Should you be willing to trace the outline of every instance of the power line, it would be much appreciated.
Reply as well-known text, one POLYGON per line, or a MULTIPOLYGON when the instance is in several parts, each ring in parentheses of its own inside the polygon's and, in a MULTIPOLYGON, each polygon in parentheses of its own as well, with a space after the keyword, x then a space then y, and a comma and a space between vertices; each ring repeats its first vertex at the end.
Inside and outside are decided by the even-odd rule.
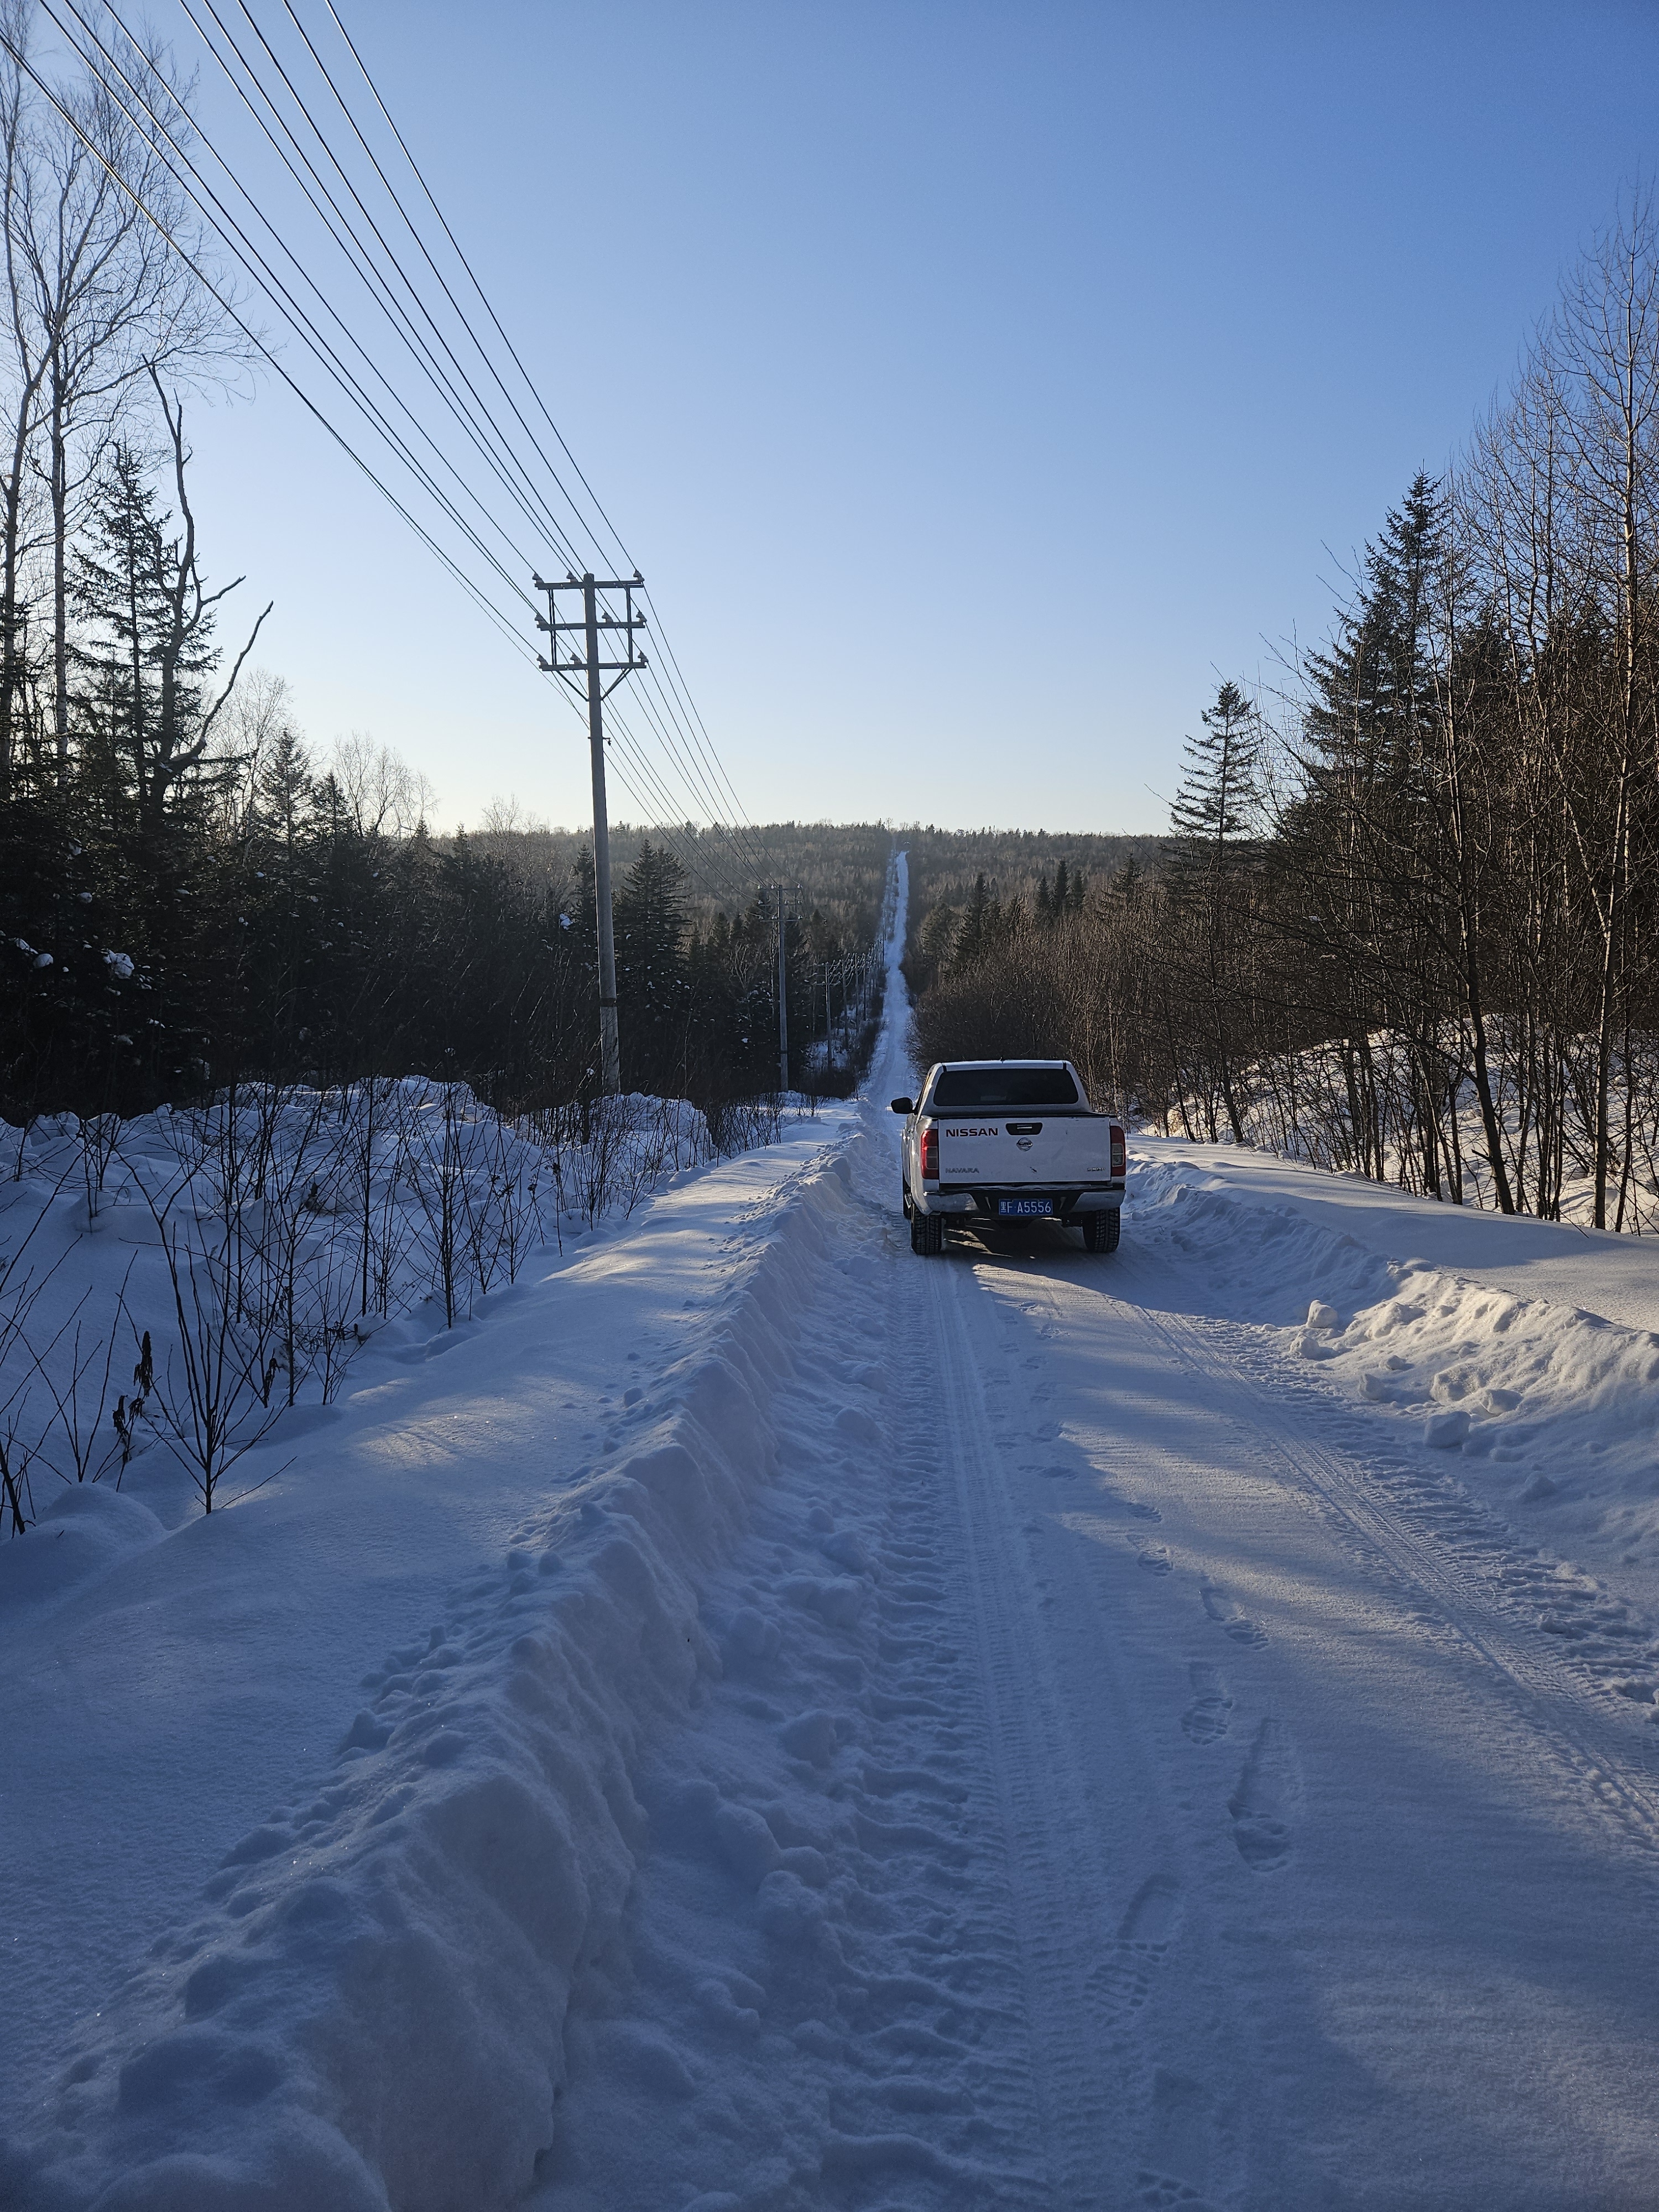
POLYGON ((274 356, 263 339, 212 282, 198 260, 159 215, 118 171, 20 50, 0 30, 0 45, 141 215, 151 224, 275 374, 459 584, 527 658, 534 656, 508 621, 410 511, 274 356))
MULTIPOLYGON (((389 178, 347 100, 336 82, 290 0, 283 0, 284 8, 349 128, 369 161, 402 221, 460 320, 466 335, 527 435, 531 437, 533 447, 580 520, 580 511, 544 449, 531 431, 522 411, 477 333, 389 178)), ((506 333, 478 279, 392 118, 358 51, 331 5, 330 11, 373 96, 465 272, 543 416, 546 419, 613 539, 626 558, 626 549, 569 451, 506 333)), ((653 678, 653 687, 659 690, 667 719, 665 722, 647 698, 641 702, 645 712, 656 726, 666 747, 676 757, 680 777, 695 804, 708 813, 716 828, 722 828, 721 817, 726 810, 724 801, 709 782, 706 728, 703 732, 704 744, 698 744, 696 729, 684 725, 674 695, 653 678), (683 750, 679 731, 684 728, 691 743, 683 750)), ((314 134, 361 209, 364 204, 326 141, 325 134, 295 89, 292 81, 253 18, 246 0, 237 0, 242 14, 251 24, 314 134)), ((369 217, 377 239, 391 258, 406 288, 414 295, 413 285, 382 234, 369 217)), ((738 826, 734 834, 739 848, 753 865, 760 857, 752 848, 754 841, 738 826)), ((720 773, 739 822, 746 819, 723 769, 720 773)), ((665 640, 679 688, 684 692, 684 678, 665 640)), ((487 416, 497 438, 506 443, 504 434, 492 416, 487 416)), ((219 20, 211 0, 202 0, 202 3, 219 20)), ((584 525, 597 547, 599 543, 590 525, 584 525)), ((469 378, 466 386, 475 398, 480 398, 469 378)), ((445 349, 453 361, 455 357, 445 341, 445 349)), ((245 69, 249 65, 237 49, 245 69)))
MULTIPOLYGON (((120 63, 78 14, 74 0, 64 0, 113 71, 153 123, 167 149, 199 190, 186 182, 125 101, 111 90, 111 99, 139 138, 197 210, 217 230, 246 273, 280 311, 311 353, 374 429, 489 565, 512 594, 532 605, 515 574, 492 551, 326 337, 170 133, 146 97, 126 74, 120 63)), ((344 320, 311 277, 203 131, 196 131, 201 141, 320 304, 409 420, 501 538, 515 562, 523 562, 524 556, 496 523, 356 340, 344 320)), ((268 362, 295 392, 305 398, 295 379, 280 364, 268 345, 250 327, 170 230, 112 168, 108 173, 153 223, 268 362)), ((51 0, 41 0, 41 7, 90 69, 94 65, 54 11, 51 0)), ((108 169, 101 154, 70 117, 71 126, 108 169)), ((413 521, 400 503, 398 511, 413 521)), ((177 95, 167 88, 176 106, 177 95)))
MULTIPOLYGON (((30 64, 8 44, 7 51, 141 214, 144 216, 220 305, 253 347, 450 573, 521 657, 535 665, 535 653, 502 611, 453 561, 447 550, 429 533, 274 356, 260 337, 216 288, 175 233, 159 215, 105 159, 101 152, 30 64)), ((688 853, 670 830, 659 833, 672 840, 672 848, 692 879, 716 891, 722 887, 710 881, 707 868, 699 865, 697 855, 688 853)), ((669 814, 676 811, 665 792, 657 799, 645 799, 626 776, 622 779, 637 801, 647 812, 659 805, 669 814)), ((136 119, 123 103, 116 101, 123 114, 137 128, 136 119)), ((159 150, 141 130, 139 135, 160 159, 159 150)), ((131 82, 115 64, 124 83, 131 82)), ((168 166, 167 172, 176 183, 180 181, 168 166)), ((647 763, 644 781, 651 778, 647 763)), ((194 195, 186 194, 198 206, 194 195)))
MULTIPOLYGON (((624 568, 638 566, 571 452, 494 307, 397 125, 359 51, 343 22, 332 0, 324 3, 375 103, 477 295, 532 399, 611 537, 624 568)), ((372 161, 404 222, 441 284, 445 283, 431 255, 380 167, 349 108, 316 52, 316 49, 289 0, 283 0, 284 9, 300 33, 348 122, 372 161)), ((702 735, 720 782, 724 784, 738 821, 754 835, 751 824, 714 748, 701 714, 697 713, 656 607, 647 600, 659 643, 668 658, 675 684, 702 735)), ((469 321, 445 283, 446 296, 450 298, 482 358, 489 359, 469 321)), ((490 363, 493 374, 522 424, 524 419, 502 380, 490 363)), ((777 865, 762 839, 759 846, 769 865, 777 865)), ((540 444, 532 438, 538 453, 542 453, 540 444)), ((559 480, 550 462, 550 471, 559 480)))
POLYGON ((416 311, 448 359, 477 410, 476 416, 460 398, 453 381, 392 288, 299 142, 262 80, 224 24, 211 0, 199 0, 317 188, 315 193, 299 174, 218 49, 195 17, 190 0, 179 0, 185 15, 334 241, 409 350, 514 501, 535 528, 550 531, 563 558, 574 554, 550 506, 541 498, 414 285, 245 4, 241 9, 324 154, 351 197, 416 311), (493 443, 480 434, 479 416, 493 434, 493 443), (318 193, 327 203, 329 215, 318 204, 318 193))
MULTIPOLYGON (((391 114, 356 46, 344 27, 332 0, 325 0, 328 11, 394 138, 466 275, 475 292, 507 349, 508 355, 524 381, 526 388, 560 447, 564 453, 583 488, 593 503, 594 508, 610 532, 617 550, 622 556, 619 565, 626 568, 638 566, 605 510, 543 400, 533 380, 530 375, 477 278, 468 258, 426 181, 425 178, 391 114)), ((301 37, 306 35, 289 0, 283 0, 286 11, 301 30, 301 37)), ((331 88, 350 120, 343 101, 330 80, 331 88)), ((411 235, 417 235, 410 223, 411 235)), ((405 214, 404 220, 407 224, 410 220, 405 214)), ((307 45, 312 44, 307 37, 307 45)))
MULTIPOLYGON (((157 136, 146 131, 131 106, 111 94, 126 122, 187 202, 224 240, 234 257, 359 415, 516 602, 530 605, 520 582, 409 441, 417 437, 521 573, 530 566, 510 533, 394 385, 222 153, 165 83, 115 9, 109 9, 147 80, 161 84, 229 185, 387 398, 377 401, 202 173, 74 0, 63 0, 86 38, 149 119, 157 136), (406 435, 386 412, 388 404, 410 425, 406 435)), ((512 503, 568 557, 572 541, 457 356, 243 0, 240 9, 423 322, 456 371, 453 377, 302 147, 249 57, 228 31, 211 0, 201 2, 316 188, 312 190, 185 0, 186 16, 340 254, 512 503)), ((744 874, 756 868, 757 841, 665 639, 673 683, 655 675, 640 708, 659 740, 662 762, 744 874), (726 827, 727 799, 736 820, 726 827)), ((489 590, 471 576, 356 448, 240 315, 168 224, 115 173, 22 56, 14 57, 264 360, 525 659, 535 657, 489 590)), ((473 345, 585 534, 595 535, 468 319, 291 6, 286 9, 473 345)), ((550 426, 552 421, 334 9, 329 11, 534 401, 550 426)), ((622 725, 631 744, 635 779, 650 793, 665 826, 681 810, 651 758, 647 743, 622 725)), ((618 536, 554 424, 557 441, 611 538, 618 536)), ((46 0, 46 12, 87 67, 105 76, 46 0)), ((695 878, 707 879, 711 855, 682 857, 695 878)))

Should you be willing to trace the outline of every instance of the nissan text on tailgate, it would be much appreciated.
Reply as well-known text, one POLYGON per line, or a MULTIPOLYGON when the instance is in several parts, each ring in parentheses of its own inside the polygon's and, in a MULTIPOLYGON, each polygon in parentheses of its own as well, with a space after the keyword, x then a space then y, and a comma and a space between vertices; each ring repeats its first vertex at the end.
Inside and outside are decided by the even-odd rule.
POLYGON ((1058 1060, 952 1061, 929 1068, 917 1099, 895 1098, 891 1110, 906 1115, 902 1156, 902 1203, 915 1253, 932 1255, 942 1251, 947 1229, 1023 1218, 1046 1218, 1080 1229, 1088 1251, 1108 1253, 1117 1247, 1126 1174, 1126 1139, 1123 1126, 1094 1111, 1073 1064, 1058 1060))

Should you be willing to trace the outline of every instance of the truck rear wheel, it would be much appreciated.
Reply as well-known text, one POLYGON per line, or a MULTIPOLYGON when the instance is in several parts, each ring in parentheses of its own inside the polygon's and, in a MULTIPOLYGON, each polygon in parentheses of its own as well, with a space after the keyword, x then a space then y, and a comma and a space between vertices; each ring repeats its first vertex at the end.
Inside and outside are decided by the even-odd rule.
POLYGON ((945 1224, 943 1217, 937 1215, 925 1215, 913 1207, 911 1214, 911 1244, 914 1253, 926 1256, 936 1256, 943 1251, 945 1224))
POLYGON ((1082 1219, 1086 1250, 1095 1254, 1110 1253, 1118 1248, 1121 1231, 1121 1211, 1114 1209, 1091 1212, 1083 1216, 1082 1219))
POLYGON ((913 1209, 908 1183, 902 1182, 902 1207, 903 1218, 908 1220, 913 1218, 913 1209))

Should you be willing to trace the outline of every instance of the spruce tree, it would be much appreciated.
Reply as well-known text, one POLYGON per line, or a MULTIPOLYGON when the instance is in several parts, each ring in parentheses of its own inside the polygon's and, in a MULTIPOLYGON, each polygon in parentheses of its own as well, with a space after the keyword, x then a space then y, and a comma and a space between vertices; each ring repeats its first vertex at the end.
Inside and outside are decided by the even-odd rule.
MULTIPOLYGON (((208 593, 198 570, 192 519, 186 506, 182 533, 169 535, 170 517, 149 480, 146 459, 130 442, 116 441, 97 489, 85 541, 76 550, 70 599, 82 638, 75 650, 76 716, 82 725, 82 749, 135 804, 140 830, 153 839, 202 768, 209 715, 203 686, 221 657, 213 641, 217 604, 234 586, 208 593)), ((178 455, 181 501, 185 453, 178 455)))
POLYGON ((1262 744, 1258 713, 1240 686, 1230 679, 1220 684, 1213 704, 1201 713, 1203 735, 1185 739, 1186 764, 1170 816, 1175 839, 1167 851, 1166 869, 1178 886, 1212 881, 1231 872, 1258 842, 1263 825, 1262 744))
POLYGON ((646 840, 626 876, 614 905, 620 1024, 623 1053, 638 1088, 661 1087, 678 1073, 680 1032, 687 1005, 685 872, 666 845, 655 848, 646 840))
POLYGON ((1261 727, 1255 708, 1240 686, 1230 679, 1220 684, 1213 704, 1202 714, 1203 735, 1186 739, 1187 765, 1170 813, 1174 839, 1166 850, 1166 870, 1172 892, 1194 921, 1201 994, 1207 1011, 1209 1055, 1235 1143, 1245 1142, 1233 1041, 1239 1031, 1243 963, 1237 955, 1247 925, 1249 880, 1260 853, 1264 810, 1261 727))
POLYGON ((957 940, 953 964, 958 968, 965 968, 972 963, 985 948, 987 935, 988 895, 986 876, 981 872, 977 875, 957 940))

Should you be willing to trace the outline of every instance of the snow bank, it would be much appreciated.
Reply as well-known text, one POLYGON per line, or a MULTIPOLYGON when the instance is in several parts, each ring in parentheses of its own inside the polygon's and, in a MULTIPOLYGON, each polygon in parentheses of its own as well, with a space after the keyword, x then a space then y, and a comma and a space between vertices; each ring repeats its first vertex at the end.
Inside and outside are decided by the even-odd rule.
MULTIPOLYGON (((512 2201, 532 2184, 562 2079, 561 2027, 574 1976, 611 1940, 645 1826, 631 1784, 643 1741, 691 1705, 720 1660, 697 1621, 698 1583, 729 1553, 776 1456, 767 1407, 799 1310, 818 1284, 838 1216, 853 1205, 845 1149, 795 1181, 724 1295, 718 1327, 636 1401, 627 1454, 557 1492, 514 1547, 451 1594, 442 1620, 370 1672, 361 1711, 339 1712, 337 1748, 310 1802, 253 1828, 232 1846, 192 1924, 167 1933, 81 2035, 28 2140, 13 2142, 1 2166, 11 2204, 132 2212, 226 2212, 304 2205, 309 2212, 481 2207, 512 2201)), ((136 1501, 88 1492, 99 1504, 72 1509, 64 1530, 112 1547, 155 1540, 136 1501)))
POLYGON ((1214 1304, 1231 1315, 1280 1324, 1285 1343, 1326 1385, 1366 1401, 1506 1519, 1595 1569, 1649 1613, 1659 1611, 1659 1333, 1622 1325, 1568 1298, 1523 1296, 1512 1285, 1534 1281, 1592 1298, 1603 1275, 1621 1310, 1639 1313, 1649 1301, 1641 1276, 1659 1281, 1659 1253, 1628 1239, 1589 1238, 1565 1225, 1504 1222, 1231 1153, 1222 1164, 1162 1144, 1138 1156, 1131 1216, 1135 1237, 1200 1262, 1214 1304))

